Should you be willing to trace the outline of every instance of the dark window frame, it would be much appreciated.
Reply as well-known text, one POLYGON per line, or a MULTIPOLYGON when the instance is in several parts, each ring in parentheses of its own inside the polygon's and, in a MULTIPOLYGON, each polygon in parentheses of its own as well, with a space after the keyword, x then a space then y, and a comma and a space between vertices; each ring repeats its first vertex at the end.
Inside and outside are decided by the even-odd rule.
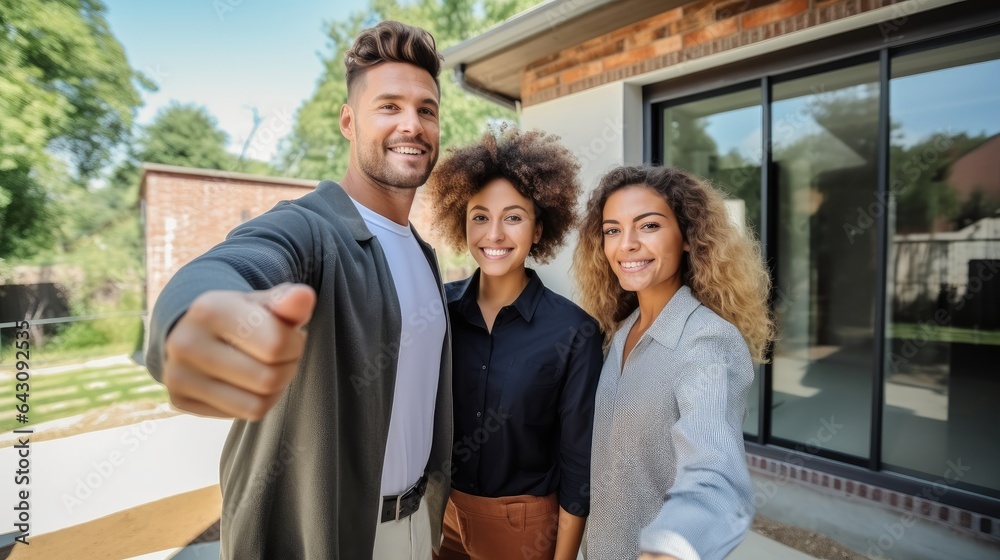
MULTIPOLYGON (((865 63, 877 62, 879 66, 878 162, 877 195, 884 201, 888 191, 889 125, 891 65, 895 57, 949 46, 1000 34, 1000 6, 987 9, 971 7, 964 3, 910 16, 905 23, 906 34, 894 39, 886 36, 881 28, 874 26, 815 41, 807 45, 677 78, 668 82, 648 85, 643 88, 643 148, 645 161, 662 165, 663 143, 663 112, 665 108, 757 88, 761 94, 762 122, 761 208, 760 223, 764 258, 773 279, 777 270, 777 187, 772 171, 773 165, 771 139, 773 84, 865 63)), ((771 435, 771 410, 773 390, 772 363, 764 364, 760 386, 757 435, 743 434, 747 451, 767 458, 794 462, 823 472, 919 497, 928 490, 944 490, 937 499, 940 503, 1000 518, 1000 499, 902 472, 882 470, 881 462, 884 400, 887 299, 888 220, 883 215, 876 219, 875 339, 869 458, 863 459, 830 450, 806 451, 806 445, 771 435)))

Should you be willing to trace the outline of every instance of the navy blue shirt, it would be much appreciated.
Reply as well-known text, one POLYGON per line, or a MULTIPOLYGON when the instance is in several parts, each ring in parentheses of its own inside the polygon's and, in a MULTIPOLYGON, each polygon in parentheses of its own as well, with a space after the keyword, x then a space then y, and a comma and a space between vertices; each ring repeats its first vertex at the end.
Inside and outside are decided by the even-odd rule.
POLYGON ((602 337, 597 322, 574 303, 546 288, 533 270, 527 269, 529 282, 513 304, 500 309, 490 334, 477 302, 480 270, 470 278, 445 285, 452 328, 454 406, 455 410, 452 488, 471 494, 488 497, 523 495, 543 496, 558 491, 559 504, 572 515, 589 515, 589 480, 595 393, 603 364, 602 337))

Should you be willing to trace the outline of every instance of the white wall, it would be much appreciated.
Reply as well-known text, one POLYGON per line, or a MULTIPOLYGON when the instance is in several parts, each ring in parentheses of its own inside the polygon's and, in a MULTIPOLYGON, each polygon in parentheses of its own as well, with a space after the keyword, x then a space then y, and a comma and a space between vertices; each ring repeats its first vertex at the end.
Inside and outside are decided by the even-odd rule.
MULTIPOLYGON (((642 99, 640 87, 617 82, 524 108, 521 113, 520 124, 523 129, 539 129, 559 136, 562 142, 578 159, 581 165, 580 178, 584 192, 579 203, 581 209, 603 174, 618 165, 642 163, 642 99)), ((547 287, 568 297, 573 297, 574 288, 570 270, 576 239, 575 233, 567 241, 560 253, 548 265, 534 265, 547 287)))

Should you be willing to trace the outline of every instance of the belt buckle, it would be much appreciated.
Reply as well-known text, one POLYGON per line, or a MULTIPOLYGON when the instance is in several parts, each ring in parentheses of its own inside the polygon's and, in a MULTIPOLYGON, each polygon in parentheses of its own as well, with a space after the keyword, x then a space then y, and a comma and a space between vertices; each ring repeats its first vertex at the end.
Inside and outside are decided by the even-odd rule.
POLYGON ((400 521, 401 505, 401 501, 403 497, 403 494, 398 494, 396 500, 395 517, 395 521, 400 521))

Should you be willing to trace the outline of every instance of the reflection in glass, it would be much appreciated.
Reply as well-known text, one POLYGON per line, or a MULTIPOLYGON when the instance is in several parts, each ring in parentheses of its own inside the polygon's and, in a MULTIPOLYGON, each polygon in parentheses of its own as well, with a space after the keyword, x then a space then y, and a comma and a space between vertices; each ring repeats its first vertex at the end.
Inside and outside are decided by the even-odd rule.
POLYGON ((1000 38, 994 37, 894 59, 890 104, 892 135, 890 158, 890 191, 894 198, 888 215, 890 236, 888 265, 885 390, 882 455, 885 468, 935 480, 941 480, 998 497, 1000 491, 1000 405, 995 401, 1000 393, 1000 108, 1000 38), (948 474, 962 472, 956 483, 948 474), (948 471, 958 464, 968 470, 948 471))
POLYGON ((772 436, 794 441, 809 451, 830 450, 861 457, 869 456, 873 367, 875 244, 874 217, 866 214, 876 199, 877 181, 878 67, 876 62, 775 84, 772 126, 774 172, 778 195, 778 259, 776 313, 781 336, 774 351, 772 436))
MULTIPOLYGON (((680 167, 710 180, 717 186, 727 191, 727 204, 735 221, 745 224, 759 238, 762 149, 760 89, 753 89, 669 107, 663 111, 664 151, 662 159, 664 165, 680 167)), ((748 399, 748 414, 744 424, 744 432, 754 435, 758 432, 760 376, 762 370, 759 366, 748 399)))

